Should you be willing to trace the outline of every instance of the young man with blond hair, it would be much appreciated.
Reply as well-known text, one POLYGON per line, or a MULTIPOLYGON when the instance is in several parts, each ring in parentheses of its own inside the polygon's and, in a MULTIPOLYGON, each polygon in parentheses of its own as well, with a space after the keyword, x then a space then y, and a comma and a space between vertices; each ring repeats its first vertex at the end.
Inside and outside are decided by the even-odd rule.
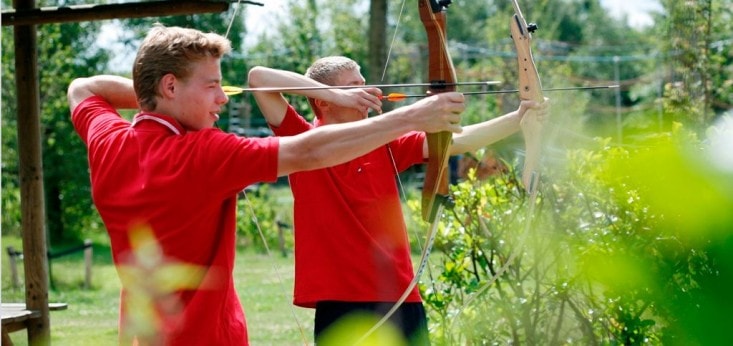
MULTIPOLYGON (((328 168, 292 173, 289 177, 294 200, 295 256, 294 305, 315 309, 314 335, 317 343, 329 339, 328 334, 355 314, 367 314, 379 319, 393 307, 414 277, 408 238, 396 181, 399 173, 414 165, 423 163, 429 154, 424 132, 409 132, 352 160, 328 168)), ((289 136, 306 133, 337 124, 353 124, 367 119, 369 108, 365 105, 352 106, 340 104, 322 96, 321 90, 305 89, 287 91, 308 97, 315 116, 313 124, 305 121, 277 90, 254 92, 259 107, 276 135, 289 136)), ((324 85, 339 86, 358 86, 366 84, 358 63, 346 57, 332 56, 317 60, 304 75, 265 67, 255 67, 248 73, 251 87, 268 88, 286 85, 309 87, 324 85)), ((547 103, 522 102, 518 110, 488 121, 464 127, 463 132, 454 134, 450 151, 452 155, 476 150, 518 132, 521 118, 528 115, 542 117, 546 114, 547 103)), ((426 314, 416 286, 390 320, 410 345, 429 344, 426 314)), ((437 100, 442 93, 421 100, 437 100)), ((381 115, 369 119, 380 119, 381 115)))

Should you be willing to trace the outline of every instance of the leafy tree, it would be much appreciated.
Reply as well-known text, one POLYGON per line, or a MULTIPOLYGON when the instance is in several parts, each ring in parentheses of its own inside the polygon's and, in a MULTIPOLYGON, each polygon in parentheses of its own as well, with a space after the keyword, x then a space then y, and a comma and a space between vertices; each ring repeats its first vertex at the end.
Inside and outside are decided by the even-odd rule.
MULTIPOLYGON (((247 56, 252 65, 260 65, 302 73, 318 58, 331 55, 342 55, 347 56, 362 64, 362 72, 368 76, 367 55, 368 46, 364 39, 367 29, 367 18, 359 1, 355 0, 333 2, 313 0, 301 1, 289 0, 288 5, 288 12, 276 17, 272 24, 277 30, 263 32, 255 45, 248 49, 247 56)), ((304 114, 309 114, 307 101, 301 97, 291 97, 290 102, 304 114)), ((252 108, 257 116, 261 115, 252 100, 252 108)))
MULTIPOLYGON (((98 31, 99 23, 44 24, 37 27, 38 39, 39 72, 44 180, 47 222, 50 242, 77 239, 94 230, 98 220, 93 214, 88 175, 83 167, 87 167, 86 153, 81 142, 75 134, 69 120, 69 112, 65 89, 73 78, 92 74, 102 70, 108 58, 107 53, 94 48, 94 33, 98 31)), ((3 77, 2 98, 3 115, 2 120, 2 156, 3 168, 2 172, 3 232, 9 234, 19 234, 20 220, 17 139, 17 113, 16 102, 23 102, 15 97, 15 71, 12 27, 4 26, 2 40, 3 77)))
MULTIPOLYGON (((52 243, 82 238, 99 229, 101 223, 92 203, 87 169, 86 150, 71 126, 66 98, 66 89, 73 78, 109 72, 110 53, 99 48, 96 43, 96 33, 100 32, 101 21, 63 24, 47 24, 38 26, 39 72, 40 76, 44 173, 49 237, 52 243)), ((2 200, 4 207, 2 219, 3 232, 19 234, 20 217, 17 163, 17 145, 15 95, 14 56, 12 27, 3 27, 2 48, 3 61, 2 98, 3 115, 2 180, 2 200)), ((135 33, 127 43, 131 50, 136 46, 152 24, 157 21, 167 25, 193 26, 205 31, 211 31, 223 34, 230 30, 228 37, 232 40, 235 55, 241 54, 244 32, 242 16, 231 17, 236 13, 232 10, 228 13, 204 15, 167 17, 129 20, 123 23, 135 33)), ((236 85, 242 79, 248 68, 243 59, 228 59, 223 62, 224 80, 236 85)), ((66 5, 75 5, 83 2, 73 0, 66 5)), ((56 4, 38 3, 38 7, 56 4)), ((227 118, 223 117, 222 121, 226 126, 227 118)))
POLYGON ((733 1, 727 0, 717 1, 705 0, 682 2, 662 1, 665 12, 657 18, 663 24, 655 34, 666 38, 658 43, 667 58, 665 62, 666 81, 663 101, 665 117, 669 118, 668 124, 673 121, 694 122, 700 125, 709 124, 715 117, 715 113, 728 109, 733 105, 732 79, 733 71, 730 37, 733 1))

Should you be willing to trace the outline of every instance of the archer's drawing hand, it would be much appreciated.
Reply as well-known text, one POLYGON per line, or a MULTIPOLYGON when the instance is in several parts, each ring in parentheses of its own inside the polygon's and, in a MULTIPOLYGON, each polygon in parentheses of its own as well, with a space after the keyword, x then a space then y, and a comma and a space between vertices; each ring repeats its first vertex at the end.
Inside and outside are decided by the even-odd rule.
POLYGON ((366 113, 370 109, 374 110, 380 115, 382 111, 381 90, 377 88, 359 88, 357 89, 334 89, 334 90, 338 96, 333 99, 332 102, 343 107, 357 109, 366 113))

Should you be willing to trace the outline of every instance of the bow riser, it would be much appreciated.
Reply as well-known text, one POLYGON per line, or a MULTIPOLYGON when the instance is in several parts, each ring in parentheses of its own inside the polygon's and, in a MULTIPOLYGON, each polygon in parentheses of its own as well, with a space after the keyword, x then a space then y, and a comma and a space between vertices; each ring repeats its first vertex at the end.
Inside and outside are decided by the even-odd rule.
MULTIPOLYGON (((536 117, 525 113, 520 124, 525 140, 526 150, 525 165, 523 175, 523 182, 529 194, 527 213, 524 230, 516 246, 511 251, 505 262, 497 270, 493 271, 489 280, 465 300, 462 307, 457 311, 462 311, 467 307, 478 297, 484 293, 511 267, 515 266, 517 259, 524 251, 521 245, 529 234, 535 211, 537 192, 537 184, 539 180, 539 172, 537 168, 541 143, 540 136, 542 125, 536 117)), ((510 24, 511 35, 516 47, 518 62, 518 90, 521 100, 532 100, 538 102, 544 102, 540 80, 532 56, 530 47, 531 33, 522 15, 516 0, 512 0, 515 10, 515 14, 512 18, 510 24)))
MULTIPOLYGON (((437 218, 444 204, 449 200, 448 193, 448 173, 447 166, 452 136, 452 132, 441 132, 433 134, 428 132, 427 136, 429 156, 422 194, 422 218, 431 225, 428 235, 428 239, 423 249, 418 267, 413 278, 400 297, 385 315, 354 344, 359 345, 369 336, 389 319, 390 319, 415 288, 422 273, 427 265, 427 260, 436 236, 438 228, 437 218)), ((455 71, 447 49, 445 31, 446 16, 443 10, 450 2, 450 0, 418 0, 418 9, 428 37, 429 70, 428 74, 431 84, 442 82, 443 87, 428 89, 432 93, 438 93, 456 90, 454 86, 445 85, 455 83, 455 71)))
MULTIPOLYGON (((446 45, 446 16, 441 6, 433 1, 419 1, 419 10, 421 19, 426 31, 428 43, 428 78, 431 84, 449 85, 442 87, 432 87, 428 90, 433 94, 445 92, 455 91, 455 86, 456 78, 453 64, 446 45)), ((432 223, 437 216, 438 205, 445 202, 449 193, 448 188, 449 169, 447 169, 449 156, 449 149, 452 139, 452 132, 427 133, 428 151, 429 155, 422 195, 422 219, 432 223)))

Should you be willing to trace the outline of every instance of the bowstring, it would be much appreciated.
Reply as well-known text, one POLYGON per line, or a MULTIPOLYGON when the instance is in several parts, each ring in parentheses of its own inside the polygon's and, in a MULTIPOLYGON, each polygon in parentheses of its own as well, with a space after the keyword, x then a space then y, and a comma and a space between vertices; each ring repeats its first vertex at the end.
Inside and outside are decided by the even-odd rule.
MULTIPOLYGON (((249 208, 252 219, 254 222, 264 246, 268 257, 271 258, 273 257, 267 241, 259 223, 252 203, 249 199, 246 192, 243 190, 242 192, 245 203, 249 208)), ((281 272, 281 268, 277 265, 276 261, 271 261, 273 270, 278 280, 281 292, 286 299, 290 299, 290 295, 284 285, 284 280, 281 272)), ((305 334, 304 328, 296 313, 294 308, 290 306, 291 313, 297 324, 304 345, 308 345, 307 338, 305 334)))
MULTIPOLYGON (((403 14, 405 8, 406 0, 402 0, 394 31, 388 52, 380 83, 384 83, 385 77, 392 53, 403 14)), ((391 147, 389 145, 387 148, 395 173, 403 202, 407 202, 408 198, 404 184, 401 179, 391 147)), ((413 228, 414 237, 418 247, 423 249, 421 238, 418 228, 413 228)), ((432 282, 433 276, 431 268, 428 265, 428 274, 432 282)), ((413 215, 408 206, 405 210, 408 216, 413 215)))
POLYGON ((235 8, 229 21, 224 37, 227 38, 233 25, 235 19, 238 15, 238 11, 240 7, 241 0, 238 0, 236 4, 235 8))
MULTIPOLYGON (((538 168, 536 172, 532 172, 530 180, 530 185, 528 189, 528 207, 525 221, 523 231, 518 240, 515 247, 511 251, 509 256, 505 262, 484 285, 477 290, 470 296, 466 299, 458 310, 454 320, 452 320, 451 324, 459 322, 464 314, 462 312, 475 300, 492 286, 506 271, 514 262, 521 251, 522 251, 532 229, 531 225, 536 220, 537 216, 536 208, 540 177, 538 168)), ((478 222, 481 229, 489 237, 488 228, 483 219, 479 216, 478 222)), ((554 130, 551 134, 552 143, 559 132, 554 130)))
POLYGON ((406 0, 403 0, 401 4, 400 11, 396 22, 394 31, 388 51, 385 63, 380 81, 383 83, 385 78, 388 66, 390 61, 391 53, 395 43, 401 20, 404 10, 406 0))
MULTIPOLYGON (((451 325, 455 324, 461 320, 462 312, 473 303, 476 299, 490 288, 506 271, 514 262, 519 254, 524 248, 526 242, 532 229, 532 224, 538 216, 536 211, 537 205, 537 199, 539 190, 540 176, 539 167, 531 173, 530 182, 528 189, 528 207, 523 231, 518 240, 516 245, 505 262, 486 283, 465 300, 461 306, 457 311, 455 318, 451 321, 451 325)), ((559 132, 559 128, 555 128, 551 133, 549 140, 543 141, 546 143, 554 142, 559 132)), ((488 229, 483 219, 479 217, 479 223, 481 230, 488 234, 488 229)), ((516 0, 512 0, 515 11, 522 19, 526 23, 522 15, 516 0)), ((482 158, 485 154, 486 153, 482 153, 482 158)), ((529 149, 525 148, 525 151, 529 149)))
MULTIPOLYGON (((273 258, 270 248, 254 210, 254 207, 244 188, 241 192, 246 205, 248 206, 252 219, 254 222, 268 257, 273 258)), ((281 273, 282 268, 275 261, 271 261, 273 270, 279 283, 280 289, 283 296, 286 300, 290 300, 290 295, 285 287, 284 279, 281 273)), ((298 327, 299 332, 304 345, 308 345, 309 343, 302 323, 295 312, 295 308, 290 304, 288 304, 291 313, 298 327)), ((241 2, 241 0, 237 0, 236 5, 228 24, 224 37, 228 38, 230 32, 234 22, 237 17, 241 2)))
MULTIPOLYGON (((353 344, 356 345, 362 344, 371 334, 383 325, 400 306, 399 302, 405 300, 414 287, 413 279, 394 305, 365 333, 353 344)), ((385 62, 380 81, 383 85, 385 79, 391 56, 397 36, 398 30, 404 11, 406 0, 402 0, 399 12, 385 62)), ((396 179, 401 199, 404 203, 408 201, 406 190, 402 181, 391 146, 387 143, 386 148, 396 179)), ((420 233, 415 228, 415 238, 420 248, 423 248, 420 239, 420 233)), ((409 213, 409 207, 405 207, 405 213, 409 213)))
MULTIPOLYGON (((391 57, 392 50, 393 50, 399 28, 404 11, 406 0, 402 0, 395 27, 387 54, 384 68, 380 80, 380 84, 384 84, 386 74, 391 57)), ((401 198, 403 202, 407 202, 407 195, 406 190, 399 174, 399 170, 397 166, 396 161, 391 147, 389 144, 386 146, 388 153, 397 182, 401 198)), ((419 247, 422 248, 420 237, 418 232, 415 228, 414 232, 416 236, 415 238, 419 247)), ((409 208, 406 208, 405 212, 409 212, 409 208)))

